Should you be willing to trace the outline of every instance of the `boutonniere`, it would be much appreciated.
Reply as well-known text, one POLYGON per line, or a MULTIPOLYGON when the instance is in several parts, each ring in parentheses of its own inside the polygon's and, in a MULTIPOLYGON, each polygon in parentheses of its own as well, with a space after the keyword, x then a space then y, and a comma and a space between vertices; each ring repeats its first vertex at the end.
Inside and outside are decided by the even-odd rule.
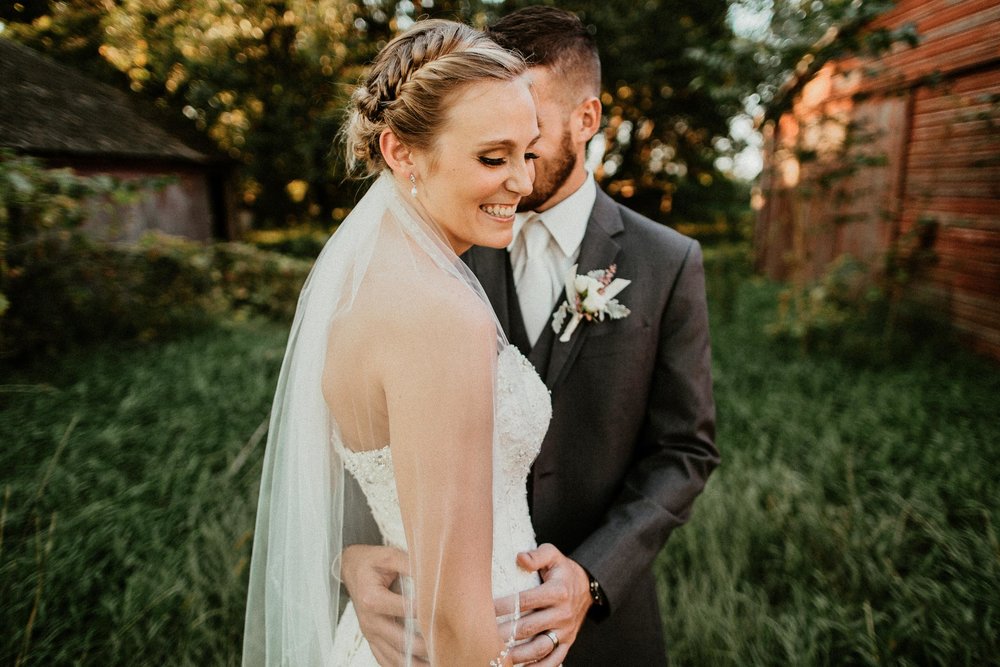
POLYGON ((608 269, 591 271, 584 275, 576 275, 577 265, 573 265, 567 274, 565 284, 566 299, 553 315, 552 327, 557 334, 562 330, 559 342, 568 342, 581 321, 603 321, 605 317, 612 319, 619 319, 628 316, 631 311, 614 298, 626 287, 630 284, 630 280, 615 278, 616 265, 612 264, 608 269), (563 331, 563 325, 567 318, 571 319, 563 331))

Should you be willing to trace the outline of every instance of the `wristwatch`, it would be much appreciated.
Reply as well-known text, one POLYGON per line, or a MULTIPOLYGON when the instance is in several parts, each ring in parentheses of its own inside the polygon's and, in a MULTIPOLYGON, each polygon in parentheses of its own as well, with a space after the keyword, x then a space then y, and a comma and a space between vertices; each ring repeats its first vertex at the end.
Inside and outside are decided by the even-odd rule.
POLYGON ((594 606, 603 607, 605 604, 605 596, 598 581, 587 571, 587 575, 589 580, 589 588, 592 599, 592 603, 594 606))

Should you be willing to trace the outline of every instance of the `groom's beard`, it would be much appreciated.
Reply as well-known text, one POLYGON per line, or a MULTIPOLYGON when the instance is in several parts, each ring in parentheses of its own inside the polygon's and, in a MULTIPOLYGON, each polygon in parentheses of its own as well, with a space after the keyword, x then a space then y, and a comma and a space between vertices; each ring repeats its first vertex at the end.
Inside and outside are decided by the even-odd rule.
POLYGON ((535 210, 551 198, 567 180, 575 168, 577 160, 569 129, 565 128, 556 155, 551 161, 547 170, 538 170, 536 165, 536 176, 531 194, 521 199, 517 209, 521 211, 531 211, 535 210))

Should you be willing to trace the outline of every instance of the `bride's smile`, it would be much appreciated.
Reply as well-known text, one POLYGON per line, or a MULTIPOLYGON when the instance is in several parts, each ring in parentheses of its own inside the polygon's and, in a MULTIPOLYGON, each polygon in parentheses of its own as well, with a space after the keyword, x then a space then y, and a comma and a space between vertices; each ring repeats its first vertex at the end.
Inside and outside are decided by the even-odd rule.
POLYGON ((513 222, 513 218, 518 204, 485 204, 479 207, 490 216, 500 219, 505 222, 513 222))
POLYGON ((533 97, 527 79, 519 78, 511 81, 486 81, 469 84, 460 89, 450 105, 440 134, 429 151, 412 150, 416 198, 425 210, 431 212, 435 221, 456 253, 460 254, 472 246, 504 247, 511 242, 515 210, 521 198, 530 194, 534 177, 533 146, 539 134, 533 97))

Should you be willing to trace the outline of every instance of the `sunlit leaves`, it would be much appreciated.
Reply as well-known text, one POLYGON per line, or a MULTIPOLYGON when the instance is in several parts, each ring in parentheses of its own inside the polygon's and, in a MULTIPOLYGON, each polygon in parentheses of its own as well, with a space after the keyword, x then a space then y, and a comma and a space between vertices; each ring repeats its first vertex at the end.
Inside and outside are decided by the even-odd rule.
MULTIPOLYGON (((283 186, 290 181, 317 183, 330 180, 326 153, 336 131, 336 122, 317 125, 316 119, 336 116, 345 98, 345 83, 357 80, 359 56, 368 56, 368 49, 351 49, 360 39, 354 22, 362 8, 344 0, 233 3, 214 0, 123 0, 103 18, 105 40, 100 54, 129 77, 132 88, 162 99, 191 122, 225 152, 246 164, 243 200, 253 202, 266 219, 279 213, 283 219, 298 207, 307 215, 318 208, 315 201, 290 196, 283 186), (255 171, 276 177, 253 178, 255 171)), ((323 194, 322 185, 309 192, 323 194)))
POLYGON ((735 0, 730 11, 737 37, 733 44, 734 66, 756 83, 756 93, 761 103, 775 112, 787 101, 778 99, 782 88, 795 76, 802 76, 838 54, 863 51, 877 52, 902 39, 908 39, 908 29, 894 32, 881 30, 864 33, 858 31, 871 20, 891 8, 894 3, 888 0, 735 0))
POLYGON ((727 61, 719 62, 691 57, 696 48, 724 54, 731 35, 726 20, 728 3, 722 0, 694 3, 671 0, 652 0, 641 3, 578 0, 558 5, 576 12, 593 31, 602 55, 604 87, 603 101, 605 121, 601 139, 606 149, 596 174, 608 191, 649 216, 672 222, 715 217, 707 211, 720 203, 711 190, 699 184, 697 173, 715 173, 713 139, 728 135, 727 118, 738 111, 738 101, 743 89, 724 90, 727 61), (681 183, 688 184, 680 195, 681 183))
MULTIPOLYGON (((340 162, 331 152, 348 95, 377 51, 398 31, 422 15, 456 18, 481 26, 496 15, 533 2, 469 0, 356 0, 67 0, 52 4, 32 26, 17 28, 19 37, 92 72, 117 72, 115 83, 152 99, 179 122, 207 136, 224 153, 241 162, 241 200, 252 203, 258 225, 281 224, 317 217, 326 222, 336 220, 335 212, 352 203, 356 189, 343 187, 340 162), (290 196, 285 184, 300 180, 310 185, 299 202, 290 196), (73 37, 80 43, 71 55, 65 52, 73 37)), ((702 214, 671 203, 679 184, 698 172, 713 171, 714 139, 727 134, 726 118, 732 114, 737 96, 718 59, 692 57, 698 47, 715 54, 728 39, 725 0, 688 3, 677 0, 651 0, 642 4, 578 0, 559 5, 577 13, 594 29, 605 65, 606 154, 599 174, 621 194, 633 193, 632 205, 652 215, 673 211, 691 217, 702 214)), ((708 190, 697 185, 701 194, 703 203, 714 199, 708 190)))

